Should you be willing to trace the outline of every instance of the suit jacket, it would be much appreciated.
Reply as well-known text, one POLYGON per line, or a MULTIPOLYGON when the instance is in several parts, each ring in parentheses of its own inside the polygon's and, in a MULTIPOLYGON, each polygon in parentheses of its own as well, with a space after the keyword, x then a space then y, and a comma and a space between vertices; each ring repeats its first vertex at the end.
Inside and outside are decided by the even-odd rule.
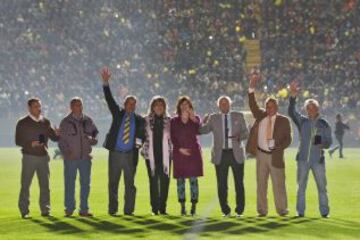
MULTIPOLYGON (((116 143, 119 131, 123 118, 125 114, 125 109, 121 108, 115 101, 112 94, 109 86, 104 84, 103 89, 106 101, 109 109, 112 115, 112 123, 110 128, 106 136, 103 146, 107 149, 111 151, 115 150, 116 143)), ((138 159, 138 155, 139 151, 135 144, 136 138, 140 138, 143 142, 145 138, 145 122, 144 118, 137 114, 135 114, 135 127, 134 152, 134 162, 137 166, 138 159)))
MULTIPOLYGON (((291 144, 292 140, 292 134, 291 125, 288 117, 278 114, 275 120, 274 127, 273 138, 275 141, 275 148, 272 152, 272 165, 277 168, 285 168, 284 157, 284 150, 291 144)), ((255 122, 252 127, 250 131, 250 136, 248 140, 246 148, 247 152, 255 156, 257 151, 258 143, 258 135, 259 125, 261 121, 267 116, 266 110, 259 107, 256 101, 255 97, 255 93, 249 93, 249 103, 250 109, 255 119, 255 122)))
MULTIPOLYGON (((221 160, 224 140, 225 132, 224 134, 222 123, 223 122, 221 113, 211 114, 207 122, 202 125, 199 130, 199 134, 206 134, 212 132, 213 134, 212 158, 212 162, 216 165, 220 164, 221 160)), ((235 160, 239 163, 243 163, 245 158, 245 153, 244 148, 241 142, 248 138, 249 133, 247 127, 244 116, 241 112, 230 112, 230 116, 232 127, 232 132, 228 134, 236 138, 231 139, 232 143, 232 147, 235 160)))

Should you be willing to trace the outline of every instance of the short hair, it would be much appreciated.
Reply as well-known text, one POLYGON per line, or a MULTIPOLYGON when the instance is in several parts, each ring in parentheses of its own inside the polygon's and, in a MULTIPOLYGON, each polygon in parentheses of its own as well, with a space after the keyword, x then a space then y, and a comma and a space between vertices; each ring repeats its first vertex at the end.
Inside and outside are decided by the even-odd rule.
POLYGON ((127 95, 124 100, 124 105, 125 105, 129 102, 127 101, 134 100, 136 103, 137 101, 137 97, 133 95, 127 95))
POLYGON ((313 99, 307 99, 304 103, 304 108, 307 109, 307 107, 311 104, 312 104, 318 108, 320 107, 319 102, 317 100, 313 99))
POLYGON ((232 101, 230 97, 225 95, 221 96, 217 99, 217 106, 219 106, 221 101, 221 100, 225 99, 230 103, 228 104, 232 105, 232 101))
POLYGON ((30 108, 32 105, 33 104, 37 102, 37 103, 41 103, 41 100, 38 98, 30 98, 29 100, 28 98, 27 104, 30 108))
POLYGON ((273 102, 277 107, 278 105, 278 100, 274 97, 267 97, 265 101, 265 107, 269 102, 273 102))
POLYGON ((186 101, 186 103, 187 101, 189 105, 192 110, 194 109, 190 97, 186 96, 180 96, 178 99, 176 106, 176 114, 180 116, 181 114, 181 109, 180 107, 182 103, 186 101))
POLYGON ((70 106, 71 106, 76 103, 78 102, 82 104, 83 102, 82 98, 78 97, 73 97, 70 102, 70 106))
POLYGON ((167 106, 166 99, 163 97, 159 95, 157 95, 153 97, 150 102, 148 112, 149 115, 154 113, 154 107, 156 103, 160 103, 163 104, 164 108, 165 112, 164 110, 165 115, 167 115, 167 106))

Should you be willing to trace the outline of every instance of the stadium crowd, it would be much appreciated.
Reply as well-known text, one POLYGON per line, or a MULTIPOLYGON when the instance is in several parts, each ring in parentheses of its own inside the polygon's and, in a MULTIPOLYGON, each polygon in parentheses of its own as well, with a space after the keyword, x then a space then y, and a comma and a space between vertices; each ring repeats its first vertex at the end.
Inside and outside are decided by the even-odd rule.
MULTIPOLYGON (((256 24, 250 0, 246 8, 240 7, 240 1, 227 1, 223 4, 216 1, 158 1, 154 0, 144 1, 71 1, 60 0, 56 1, 10 1, 2 3, 8 5, 1 8, 0 67, 0 77, 2 82, 0 92, 0 109, 3 116, 13 117, 21 115, 24 111, 24 104, 29 96, 38 96, 43 100, 44 108, 49 114, 57 114, 61 117, 67 110, 69 97, 79 94, 84 100, 88 114, 107 115, 99 79, 99 69, 106 64, 115 70, 114 84, 117 88, 117 94, 120 98, 130 92, 136 94, 140 100, 140 111, 144 111, 151 97, 156 94, 165 95, 172 104, 180 94, 188 94, 193 98, 199 109, 209 110, 207 105, 202 99, 216 99, 223 88, 229 93, 238 92, 243 83, 245 55, 245 51, 242 45, 246 37, 250 38, 255 37, 256 24), (56 107, 56 111, 50 110, 56 107)), ((242 103, 242 96, 238 93, 237 100, 242 103)))
POLYGON ((289 1, 278 0, 272 1, 236 0, 218 1, 206 0, 198 1, 152 0, 142 1, 138 0, 110 1, 81 0, 75 1, 59 0, 53 1, 41 0, 2 2, 0 18, 0 110, 2 118, 14 118, 24 114, 26 100, 31 96, 39 96, 43 101, 43 108, 49 116, 62 117, 68 110, 68 102, 71 97, 77 95, 83 98, 86 110, 91 115, 108 116, 99 78, 99 69, 103 66, 109 66, 114 72, 113 86, 119 99, 129 93, 135 94, 139 99, 138 111, 144 113, 152 96, 160 93, 168 99, 172 110, 178 95, 187 94, 193 99, 197 110, 201 115, 216 108, 208 102, 214 102, 219 95, 227 94, 232 97, 237 107, 244 108, 247 88, 245 61, 247 53, 243 45, 246 39, 257 38, 261 40, 262 65, 261 70, 264 93, 278 95, 282 107, 287 106, 288 84, 293 79, 299 80, 304 90, 304 98, 311 96, 319 99, 325 112, 332 115, 341 111, 352 119, 360 119, 360 51, 359 26, 360 5, 357 0, 337 1, 307 1, 303 0, 289 1))

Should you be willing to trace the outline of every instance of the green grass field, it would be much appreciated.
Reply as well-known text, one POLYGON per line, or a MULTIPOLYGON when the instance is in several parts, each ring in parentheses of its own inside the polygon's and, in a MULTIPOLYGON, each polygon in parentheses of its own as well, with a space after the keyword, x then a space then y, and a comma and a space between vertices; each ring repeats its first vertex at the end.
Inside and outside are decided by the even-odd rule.
MULTIPOLYGON (((197 217, 179 217, 179 205, 176 199, 176 187, 175 180, 171 180, 170 192, 168 202, 168 211, 171 216, 150 216, 148 181, 144 162, 140 160, 136 178, 137 194, 135 217, 111 217, 107 215, 107 152, 102 149, 95 149, 94 154, 90 203, 94 218, 63 218, 63 164, 60 160, 51 161, 51 188, 52 218, 44 218, 40 216, 38 204, 38 185, 35 177, 31 189, 31 211, 32 219, 25 220, 21 219, 17 207, 20 177, 20 154, 19 149, 11 148, 0 148, 0 239, 77 239, 81 238, 94 239, 132 239, 136 238, 149 239, 208 239, 212 238, 241 239, 332 239, 360 239, 360 149, 349 149, 345 151, 347 159, 342 160, 335 158, 331 160, 327 159, 327 170, 331 215, 330 219, 323 219, 319 216, 316 186, 311 175, 307 193, 307 209, 305 218, 295 218, 296 172, 294 157, 295 149, 288 150, 286 158, 287 189, 289 201, 290 215, 284 218, 278 217, 275 212, 270 185, 269 190, 269 204, 270 210, 268 218, 256 218, 256 211, 255 162, 251 160, 246 161, 245 170, 246 205, 243 218, 222 218, 216 194, 216 182, 214 169, 209 160, 209 151, 205 150, 205 177, 200 179, 200 198, 197 217)), ((234 208, 233 178, 229 175, 230 191, 229 202, 234 208)), ((120 206, 123 206, 123 183, 121 178, 120 191, 120 206)))

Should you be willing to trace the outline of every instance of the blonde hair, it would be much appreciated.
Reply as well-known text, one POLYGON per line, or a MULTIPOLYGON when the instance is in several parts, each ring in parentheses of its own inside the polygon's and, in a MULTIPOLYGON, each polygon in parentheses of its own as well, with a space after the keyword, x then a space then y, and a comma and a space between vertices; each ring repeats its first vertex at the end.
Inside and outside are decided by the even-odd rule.
POLYGON ((153 97, 150 102, 148 110, 148 115, 154 114, 154 107, 156 103, 160 103, 163 104, 164 108, 164 116, 168 116, 167 109, 167 103, 165 98, 159 95, 157 95, 153 97))

